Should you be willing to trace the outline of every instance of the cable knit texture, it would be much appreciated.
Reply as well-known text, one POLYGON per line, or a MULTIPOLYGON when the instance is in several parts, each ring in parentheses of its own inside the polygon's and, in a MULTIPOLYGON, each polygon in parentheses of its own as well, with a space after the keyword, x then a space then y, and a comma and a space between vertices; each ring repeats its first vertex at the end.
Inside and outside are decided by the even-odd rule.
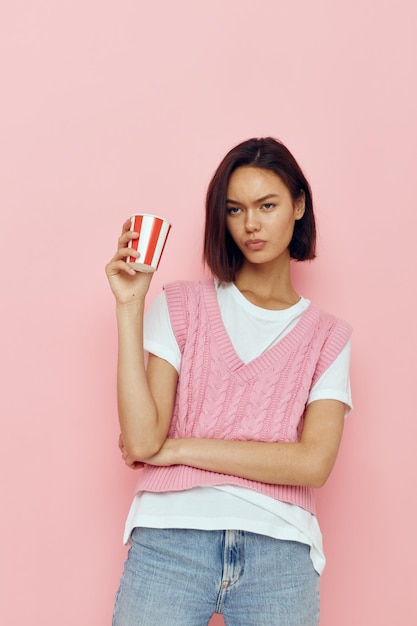
MULTIPOLYGON (((245 365, 236 353, 222 322, 213 279, 196 282, 179 281, 165 286, 172 327, 182 354, 182 360, 174 411, 169 433, 169 438, 200 438, 273 442, 296 442, 300 438, 307 399, 311 388, 344 347, 351 333, 351 328, 344 322, 310 305, 294 328, 274 346, 245 365)), ((204 485, 238 485, 253 489, 280 500, 298 505, 315 513, 314 490, 309 487, 274 485, 181 465, 166 467, 144 466, 136 490, 157 492, 182 490, 204 485)))

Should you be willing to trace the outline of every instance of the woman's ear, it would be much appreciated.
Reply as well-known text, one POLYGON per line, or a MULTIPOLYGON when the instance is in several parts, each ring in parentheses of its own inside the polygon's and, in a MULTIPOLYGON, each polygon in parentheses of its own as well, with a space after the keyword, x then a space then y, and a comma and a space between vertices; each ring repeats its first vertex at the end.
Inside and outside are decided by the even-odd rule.
POLYGON ((305 196, 304 191, 301 191, 301 192, 294 204, 294 216, 296 220, 300 220, 303 216, 305 212, 305 196))

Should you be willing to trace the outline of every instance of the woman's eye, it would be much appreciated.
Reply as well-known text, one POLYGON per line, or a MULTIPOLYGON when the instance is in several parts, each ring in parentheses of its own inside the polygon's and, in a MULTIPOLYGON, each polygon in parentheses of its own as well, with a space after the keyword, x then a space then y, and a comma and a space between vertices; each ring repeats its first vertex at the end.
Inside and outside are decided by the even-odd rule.
POLYGON ((275 204, 271 203, 267 203, 263 205, 262 205, 264 209, 269 210, 273 209, 275 206, 275 204))
POLYGON ((228 207, 227 210, 227 214, 230 215, 236 215, 240 212, 240 208, 236 207, 228 207))

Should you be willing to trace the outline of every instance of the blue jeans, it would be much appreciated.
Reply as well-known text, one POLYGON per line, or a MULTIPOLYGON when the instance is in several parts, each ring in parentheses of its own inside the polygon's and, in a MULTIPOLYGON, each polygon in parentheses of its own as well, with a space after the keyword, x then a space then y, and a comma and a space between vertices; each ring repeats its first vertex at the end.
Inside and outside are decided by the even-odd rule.
POLYGON ((206 626, 214 613, 222 613, 226 626, 317 626, 319 618, 319 576, 313 567, 309 554, 309 546, 293 541, 283 541, 257 534, 235 530, 218 531, 136 528, 132 534, 132 542, 116 598, 113 622, 113 626, 206 626))

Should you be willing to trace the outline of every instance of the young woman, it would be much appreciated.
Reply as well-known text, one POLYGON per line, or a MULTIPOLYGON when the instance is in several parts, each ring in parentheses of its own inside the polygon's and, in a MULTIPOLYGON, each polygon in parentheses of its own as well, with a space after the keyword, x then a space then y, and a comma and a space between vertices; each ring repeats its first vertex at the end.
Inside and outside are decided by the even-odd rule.
POLYGON ((121 434, 119 444, 127 466, 140 469, 139 482, 126 525, 125 541, 131 546, 115 604, 113 626, 206 626, 214 612, 223 614, 226 626, 317 626, 319 617, 319 579, 325 563, 314 503, 314 489, 324 484, 334 464, 342 434, 345 413, 351 405, 349 380, 350 328, 345 322, 325 313, 298 294, 291 280, 291 258, 301 261, 315 258, 315 224, 310 186, 293 156, 281 142, 267 138, 247 140, 230 151, 219 165, 207 192, 204 258, 214 277, 196 282, 179 281, 166 285, 144 316, 145 300, 152 275, 133 271, 126 261, 129 241, 138 237, 125 222, 116 253, 105 269, 116 300, 119 347, 118 374, 118 400, 121 434), (145 352, 149 354, 145 369, 145 352))

